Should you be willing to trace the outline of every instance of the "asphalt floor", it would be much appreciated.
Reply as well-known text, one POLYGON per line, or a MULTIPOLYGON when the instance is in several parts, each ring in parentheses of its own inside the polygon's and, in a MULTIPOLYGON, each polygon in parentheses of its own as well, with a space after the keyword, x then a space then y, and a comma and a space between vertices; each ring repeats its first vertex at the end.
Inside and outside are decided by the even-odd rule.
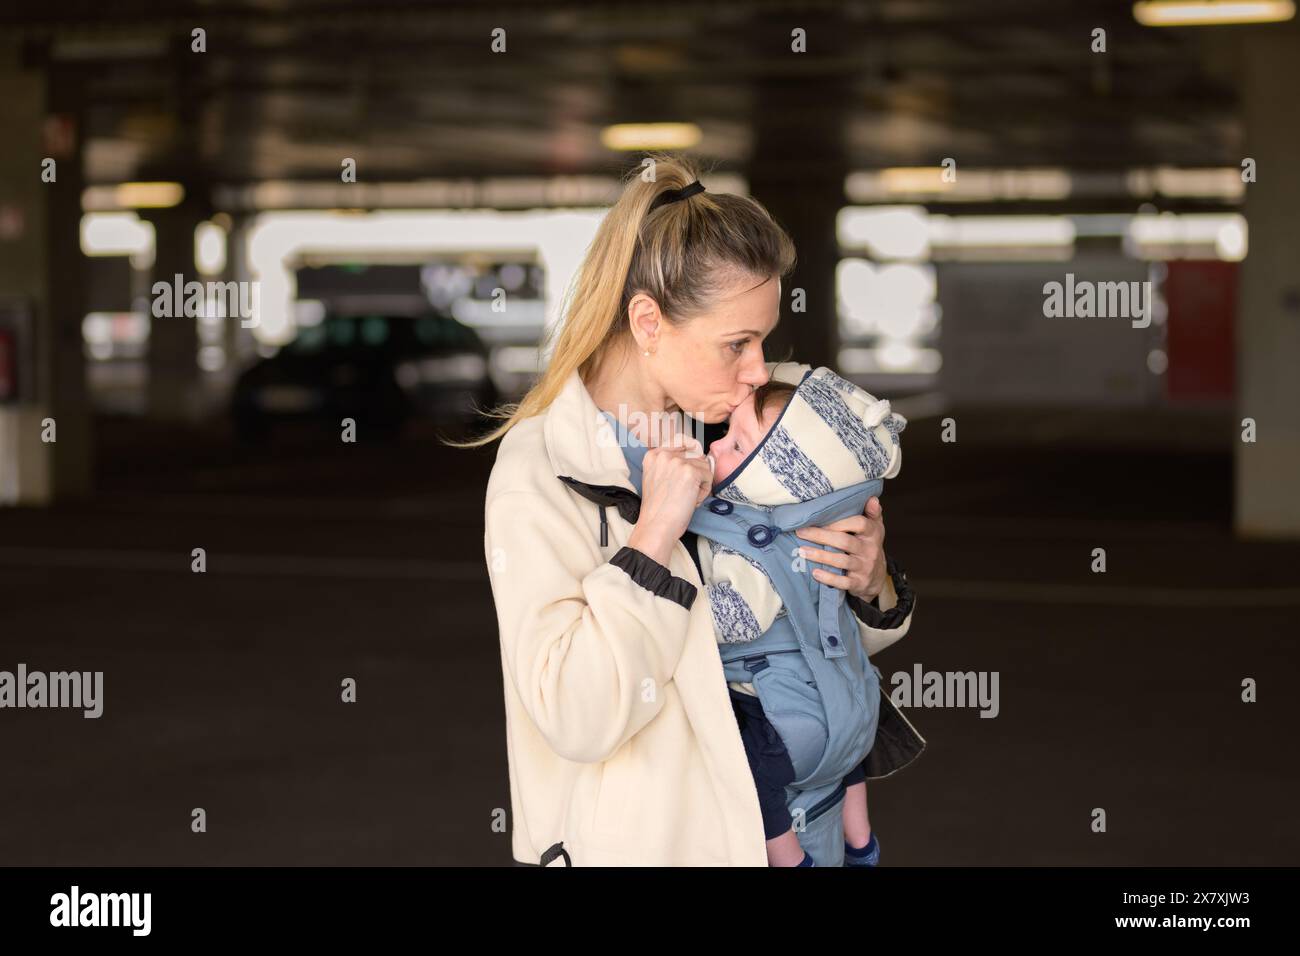
MULTIPOLYGON (((50 509, 0 509, 0 669, 103 671, 104 716, 90 720, 71 710, 0 710, 0 865, 510 865, 509 836, 492 825, 509 803, 499 645, 483 556, 483 491, 495 450, 461 451, 439 446, 431 429, 416 426, 399 443, 342 445, 331 433, 294 433, 255 449, 238 447, 223 424, 185 429, 104 418, 96 427, 96 496, 50 509), (356 679, 357 703, 340 703, 341 680, 356 679), (192 573, 193 548, 205 549, 207 573, 192 573), (205 810, 207 832, 193 833, 191 812, 205 810)), ((928 748, 914 766, 868 790, 885 865, 1292 865, 1300 855, 1295 746, 1300 596, 1300 541, 1238 540, 1232 524, 1232 417, 1037 410, 947 410, 960 423, 957 443, 942 442, 939 418, 914 416, 904 434, 904 470, 885 487, 886 550, 904 565, 919 598, 910 635, 876 658, 885 677, 922 670, 998 672, 998 715, 982 719, 978 707, 908 709, 928 748), (1093 548, 1106 549, 1106 573, 1093 572, 1093 548), (1242 702, 1244 679, 1256 681, 1258 701, 1242 702), (1096 809, 1105 810, 1105 832, 1093 830, 1096 809)))

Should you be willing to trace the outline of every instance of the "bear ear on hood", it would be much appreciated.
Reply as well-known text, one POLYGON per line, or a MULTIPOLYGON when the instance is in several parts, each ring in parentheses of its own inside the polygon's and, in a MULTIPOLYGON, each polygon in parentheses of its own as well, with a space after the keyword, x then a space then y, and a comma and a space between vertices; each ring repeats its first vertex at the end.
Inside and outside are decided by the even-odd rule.
POLYGON ((895 437, 906 427, 907 421, 901 414, 892 411, 888 400, 880 399, 844 378, 828 366, 817 367, 792 361, 766 363, 771 378, 798 387, 811 372, 814 378, 827 381, 844 394, 846 404, 869 427, 873 428, 883 424, 895 437))
POLYGON ((813 370, 810 365, 798 363, 793 361, 771 362, 766 363, 770 377, 775 380, 797 386, 808 372, 813 370))
POLYGON ((835 388, 843 395, 845 406, 869 428, 884 424, 895 437, 906 425, 906 419, 898 413, 892 412, 889 401, 877 398, 869 392, 846 379, 828 367, 820 367, 814 371, 813 377, 825 382, 835 388))

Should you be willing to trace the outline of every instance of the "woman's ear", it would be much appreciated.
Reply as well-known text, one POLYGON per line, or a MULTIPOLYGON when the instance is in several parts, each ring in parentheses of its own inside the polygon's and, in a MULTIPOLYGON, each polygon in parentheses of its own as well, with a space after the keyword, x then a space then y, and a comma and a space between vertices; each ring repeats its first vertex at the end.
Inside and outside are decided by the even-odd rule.
POLYGON ((636 294, 629 303, 628 312, 630 328, 639 349, 653 353, 658 347, 662 316, 655 300, 644 292, 636 294))

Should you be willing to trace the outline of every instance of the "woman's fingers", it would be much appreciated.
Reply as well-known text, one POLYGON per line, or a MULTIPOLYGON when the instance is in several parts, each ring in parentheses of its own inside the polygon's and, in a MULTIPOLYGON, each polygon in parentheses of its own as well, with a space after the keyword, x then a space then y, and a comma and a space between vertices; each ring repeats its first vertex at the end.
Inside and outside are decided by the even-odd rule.
POLYGON ((685 448, 689 457, 704 457, 706 453, 701 440, 686 430, 676 416, 672 415, 653 416, 650 425, 650 435, 647 444, 651 449, 660 448, 685 448))
POLYGON ((832 526, 820 527, 811 526, 796 530, 797 537, 816 543, 838 548, 842 551, 853 551, 855 546, 855 535, 844 531, 831 530, 832 526))
POLYGON ((707 457, 691 458, 692 466, 697 469, 699 476, 699 488, 695 504, 697 508, 712 492, 713 476, 712 459, 707 457))
POLYGON ((695 493, 694 503, 696 507, 708 496, 712 487, 712 467, 709 459, 698 451, 698 442, 695 448, 685 445, 661 449, 661 453, 677 462, 683 482, 690 481, 695 493))
POLYGON ((868 534, 872 532, 873 528, 871 521, 863 515, 852 515, 820 527, 833 532, 846 532, 852 534, 868 534))
POLYGON ((705 451, 701 442, 692 436, 682 433, 677 433, 668 442, 667 447, 684 451, 687 458, 705 457, 705 451))
POLYGON ((671 468, 670 462, 678 462, 681 468, 690 469, 697 480, 705 482, 710 489, 713 471, 712 459, 703 453, 700 445, 696 441, 693 446, 689 444, 662 447, 649 450, 643 460, 643 471, 659 470, 663 468, 671 468))
POLYGON ((709 459, 695 451, 689 443, 680 443, 673 446, 659 447, 648 450, 643 460, 642 500, 641 519, 656 527, 663 533, 678 539, 686 529, 695 510, 710 493, 712 485, 712 470, 709 459))
POLYGON ((883 544, 885 533, 885 527, 883 519, 883 506, 877 497, 873 497, 868 500, 864 513, 869 523, 878 534, 878 540, 883 544))
POLYGON ((812 569, 814 579, 845 590, 865 600, 870 600, 881 592, 887 571, 883 548, 884 526, 878 500, 872 498, 864 514, 851 516, 822 527, 809 526, 795 531, 799 538, 839 549, 839 554, 818 549, 801 548, 807 559, 842 569, 845 573, 839 574, 818 568, 812 569), (876 509, 871 508, 871 501, 876 501, 876 509))
POLYGON ((799 555, 809 561, 832 566, 847 570, 851 566, 852 555, 839 552, 832 552, 814 548, 800 547, 799 555))
POLYGON ((846 575, 837 575, 822 569, 814 568, 812 572, 813 577, 821 583, 847 591, 850 590, 851 582, 850 576, 846 575))
POLYGON ((661 416, 654 416, 651 423, 651 447, 660 447, 671 446, 674 432, 671 419, 666 419, 661 416))
POLYGON ((683 436, 682 426, 675 415, 667 414, 656 414, 651 416, 650 424, 651 440, 651 447, 672 447, 679 443, 679 438, 683 436))

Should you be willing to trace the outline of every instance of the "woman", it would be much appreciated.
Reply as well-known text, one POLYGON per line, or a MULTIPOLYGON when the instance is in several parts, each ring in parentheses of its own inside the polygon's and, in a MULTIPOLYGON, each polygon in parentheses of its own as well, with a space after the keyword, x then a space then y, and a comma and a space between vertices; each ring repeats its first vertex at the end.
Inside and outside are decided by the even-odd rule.
MULTIPOLYGON (((771 375, 761 345, 778 321, 781 281, 795 261, 790 238, 753 199, 705 192, 686 160, 656 156, 653 181, 631 177, 587 252, 547 368, 521 402, 498 413, 505 423, 471 445, 503 438, 487 487, 485 549, 500 628, 512 813, 512 853, 517 863, 589 865, 768 865, 757 794, 726 686, 707 602, 695 600, 701 583, 686 528, 692 513, 711 490, 711 469, 698 440, 645 423, 673 413, 715 426, 771 375), (603 411, 630 425, 648 445, 639 497, 603 411)), ((866 514, 805 533, 811 542, 837 546, 844 554, 812 551, 811 559, 845 569, 823 578, 848 590, 869 654, 904 635, 910 624, 911 599, 902 572, 885 564, 880 504, 873 498, 866 514)))

